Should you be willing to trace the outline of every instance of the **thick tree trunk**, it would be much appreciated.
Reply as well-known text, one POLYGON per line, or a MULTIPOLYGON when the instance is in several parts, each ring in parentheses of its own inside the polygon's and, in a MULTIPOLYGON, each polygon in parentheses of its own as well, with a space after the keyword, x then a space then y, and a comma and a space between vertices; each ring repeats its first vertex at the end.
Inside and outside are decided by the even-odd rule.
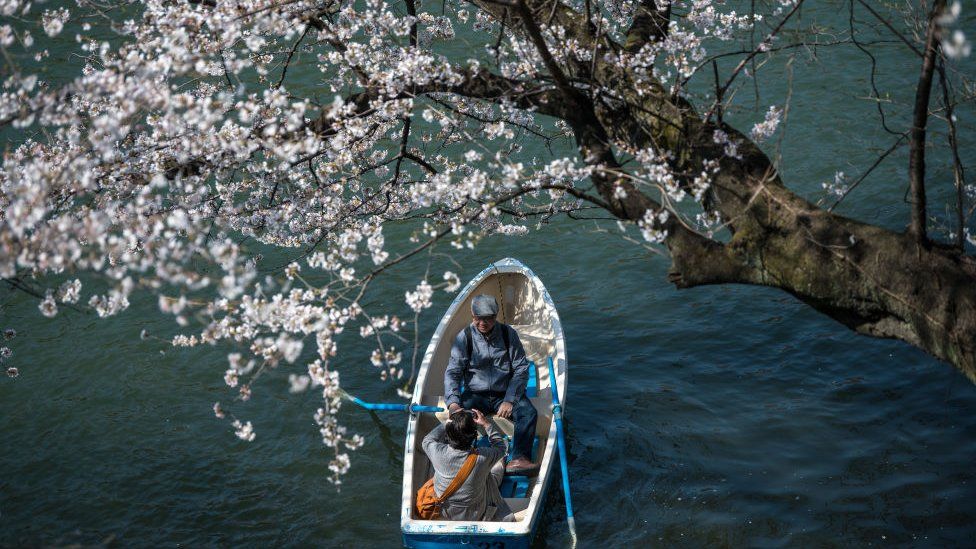
MULTIPOLYGON (((702 120, 695 108, 682 98, 670 96, 662 86, 639 79, 615 59, 625 49, 604 36, 595 36, 583 15, 560 3, 551 6, 540 0, 526 0, 521 14, 545 12, 552 24, 562 27, 566 35, 593 52, 593 61, 556 67, 550 53, 542 52, 551 70, 578 83, 587 82, 589 93, 561 86, 562 104, 573 107, 557 115, 571 123, 584 160, 606 169, 592 178, 612 214, 626 220, 640 220, 647 209, 657 210, 662 206, 613 173, 619 170, 612 143, 631 150, 651 148, 671 153, 676 173, 699 173, 705 161, 719 161, 721 168, 713 180, 705 205, 721 214, 733 236, 727 243, 709 239, 670 219, 666 243, 672 255, 671 281, 679 288, 722 283, 741 283, 778 287, 863 335, 903 340, 951 363, 976 382, 976 260, 946 247, 917 245, 916 233, 897 233, 825 211, 787 189, 762 150, 736 129, 702 120), (739 158, 724 156, 724 146, 714 141, 714 130, 721 129, 738 143, 739 158), (628 197, 619 200, 613 192, 614 186, 624 186, 628 197)), ((661 39, 669 3, 644 0, 634 26, 627 36, 626 51, 639 51, 644 42, 661 39)), ((506 23, 507 28, 536 31, 505 9, 503 0, 474 0, 481 7, 506 23)), ((551 105, 551 98, 538 106, 551 105)))
MULTIPOLYGON (((673 261, 671 278, 679 288, 716 283, 738 283, 759 284, 783 289, 857 332, 877 337, 897 338, 924 349, 939 358, 951 362, 976 383, 976 260, 947 247, 919 247, 912 233, 898 233, 827 212, 790 191, 783 184, 767 156, 744 135, 728 126, 721 128, 737 141, 741 159, 725 157, 713 138, 715 126, 702 122, 690 105, 670 102, 659 96, 655 113, 679 113, 671 125, 659 124, 660 130, 631 141, 634 146, 645 147, 654 143, 678 154, 680 171, 694 171, 704 160, 721 158, 721 169, 711 188, 711 202, 728 223, 733 235, 727 244, 706 248, 682 238, 668 239, 673 261)), ((604 120, 605 127, 621 128, 617 116, 604 120)))
MULTIPOLYGON (((912 233, 897 233, 825 211, 786 189, 767 156, 745 136, 729 127, 722 129, 737 141, 741 159, 726 158, 713 139, 714 126, 702 122, 691 107, 658 99, 668 106, 655 108, 657 112, 680 112, 680 118, 671 120, 684 129, 680 134, 669 129, 652 133, 648 141, 636 140, 635 147, 655 143, 679 154, 681 171, 697 167, 706 159, 724 158, 711 190, 712 204, 728 222, 733 235, 728 243, 708 249, 680 238, 667 240, 672 253, 672 279, 680 289, 704 284, 738 282, 781 288, 861 334, 904 340, 956 365, 976 383, 976 260, 947 247, 919 247, 912 233)), ((604 127, 621 127, 611 119, 606 119, 604 127)))
MULTIPOLYGON (((824 211, 777 185, 768 185, 746 209, 720 208, 723 212, 749 217, 746 230, 737 230, 726 247, 733 252, 719 261, 712 255, 702 256, 700 248, 687 249, 679 242, 670 243, 673 258, 672 277, 679 288, 719 282, 738 282, 765 285, 783 289, 861 334, 904 340, 956 365, 976 383, 976 261, 947 248, 917 246, 912 234, 897 233, 824 211), (740 268, 734 270, 722 265, 730 255, 740 268), (730 271, 738 274, 738 281, 727 276, 730 271)), ((742 181, 727 173, 723 187, 742 181)))

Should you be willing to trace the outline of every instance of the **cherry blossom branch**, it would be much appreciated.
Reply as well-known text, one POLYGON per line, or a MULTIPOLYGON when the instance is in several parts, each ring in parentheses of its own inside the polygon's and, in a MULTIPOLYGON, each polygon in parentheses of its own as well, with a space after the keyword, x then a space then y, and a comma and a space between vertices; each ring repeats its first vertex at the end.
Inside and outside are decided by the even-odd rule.
MULTIPOLYGON (((719 95, 723 96, 737 76, 754 57, 763 51, 771 40, 778 35, 784 26, 803 4, 804 0, 797 0, 790 11, 779 23, 767 37, 754 48, 752 52, 739 62, 730 75, 723 86, 719 90, 719 95)), ((704 119, 709 120, 718 106, 718 98, 706 113, 704 119)))
POLYGON ((532 12, 529 8, 525 0, 515 0, 517 8, 522 17, 523 22, 528 33, 547 68, 560 89, 569 97, 577 95, 576 89, 572 88, 568 80, 560 67, 553 57, 532 12))

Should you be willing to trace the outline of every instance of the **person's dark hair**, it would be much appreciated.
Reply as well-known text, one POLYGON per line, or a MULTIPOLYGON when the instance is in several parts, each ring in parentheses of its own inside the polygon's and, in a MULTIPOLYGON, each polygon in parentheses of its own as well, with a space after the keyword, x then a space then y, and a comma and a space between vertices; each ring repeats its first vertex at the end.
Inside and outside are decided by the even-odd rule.
POLYGON ((473 414, 464 410, 460 410, 451 414, 449 421, 446 424, 445 428, 448 441, 451 447, 460 450, 467 450, 471 448, 473 443, 477 436, 477 429, 473 414))

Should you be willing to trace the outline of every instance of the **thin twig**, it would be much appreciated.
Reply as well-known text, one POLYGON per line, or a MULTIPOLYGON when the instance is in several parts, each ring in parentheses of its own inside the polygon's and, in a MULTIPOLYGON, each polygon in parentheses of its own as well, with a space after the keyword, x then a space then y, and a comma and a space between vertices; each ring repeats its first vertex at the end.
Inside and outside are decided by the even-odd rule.
POLYGON ((275 84, 274 88, 280 88, 286 76, 287 71, 290 65, 291 60, 297 49, 308 33, 311 28, 311 25, 306 25, 305 29, 302 34, 292 47, 285 61, 279 81, 275 84))

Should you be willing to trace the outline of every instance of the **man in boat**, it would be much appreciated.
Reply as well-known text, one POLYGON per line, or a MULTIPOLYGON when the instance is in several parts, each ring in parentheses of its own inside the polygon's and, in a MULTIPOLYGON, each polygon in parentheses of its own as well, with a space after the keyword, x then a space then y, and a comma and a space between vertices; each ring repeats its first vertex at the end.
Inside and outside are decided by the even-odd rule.
POLYGON ((458 410, 452 413, 449 420, 433 429, 423 440, 422 446, 435 470, 434 481, 435 492, 439 495, 444 493, 463 465, 472 449, 478 434, 476 426, 482 426, 489 438, 490 446, 473 449, 479 456, 474 467, 461 486, 443 502, 439 511, 443 520, 467 521, 514 521, 511 510, 500 493, 499 488, 504 476, 503 459, 507 452, 507 445, 497 425, 476 410, 458 410))
POLYGON ((536 430, 537 412, 526 394, 529 364, 517 332, 510 326, 497 322, 498 304, 493 296, 481 294, 472 299, 472 324, 459 332, 454 340, 448 365, 445 372, 445 401, 451 413, 464 409, 476 409, 485 414, 495 414, 499 417, 509 419, 514 422, 513 457, 506 468, 510 472, 525 472, 536 468, 530 458, 536 430), (459 390, 463 379, 464 391, 459 390))

